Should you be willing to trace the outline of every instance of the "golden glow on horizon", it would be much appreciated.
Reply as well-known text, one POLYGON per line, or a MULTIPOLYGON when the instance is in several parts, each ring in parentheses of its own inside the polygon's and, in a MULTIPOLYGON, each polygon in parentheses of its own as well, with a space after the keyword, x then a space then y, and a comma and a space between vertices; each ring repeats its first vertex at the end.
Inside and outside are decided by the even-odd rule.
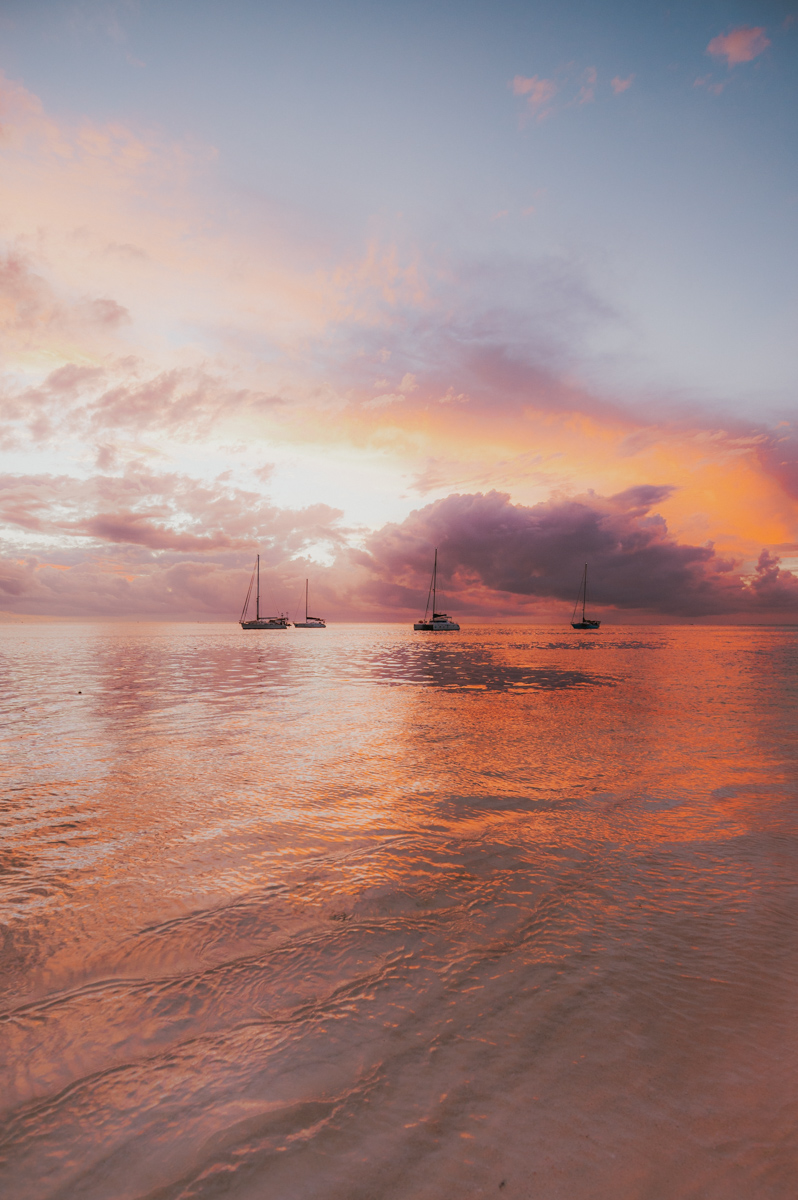
MULTIPOLYGON (((434 287, 438 278, 418 248, 404 254, 392 240, 370 236, 360 255, 334 255, 322 237, 308 250, 300 233, 288 237, 276 214, 248 207, 226 212, 213 148, 168 144, 160 134, 135 132, 121 124, 59 123, 22 86, 4 81, 2 95, 7 134, 2 150, 6 196, 4 223, 10 248, 0 326, 7 365, 36 385, 61 366, 92 368, 97 376, 59 387, 58 427, 43 416, 30 424, 30 436, 56 454, 58 438, 74 438, 76 460, 105 462, 110 471, 168 470, 178 458, 223 457, 237 470, 236 449, 258 447, 265 463, 294 456, 294 473, 314 482, 313 461, 326 451, 343 463, 362 463, 364 481, 379 470, 408 512, 453 492, 507 491, 514 502, 528 505, 593 492, 603 498, 646 483, 675 489, 653 510, 666 518, 672 537, 695 544, 714 543, 718 553, 752 565, 763 548, 795 541, 796 503, 759 463, 755 436, 716 428, 705 414, 652 421, 647 412, 668 413, 653 402, 644 409, 592 391, 573 369, 524 371, 499 355, 414 363, 390 348, 411 312, 423 335, 437 329, 444 346, 447 315, 434 287)), ((372 488, 347 492, 344 519, 351 529, 375 528, 372 488)), ((131 581, 151 571, 123 564, 114 570, 131 581)), ((197 506, 190 521, 207 519, 197 506)), ((29 394, 13 402, 23 412, 29 394)))

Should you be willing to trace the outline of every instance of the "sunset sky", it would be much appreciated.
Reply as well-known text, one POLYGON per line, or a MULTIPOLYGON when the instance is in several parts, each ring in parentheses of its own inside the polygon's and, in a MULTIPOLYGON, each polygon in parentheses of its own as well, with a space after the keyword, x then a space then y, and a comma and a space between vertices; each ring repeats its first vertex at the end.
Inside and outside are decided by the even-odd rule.
POLYGON ((295 610, 305 577, 328 619, 409 620, 423 608, 434 546, 439 548, 448 609, 463 619, 567 620, 587 560, 597 607, 608 621, 678 620, 798 621, 798 433, 796 426, 798 163, 798 3, 450 0, 281 0, 5 0, 0 7, 0 388, 0 607, 7 615, 237 620, 256 553, 262 556, 267 607, 295 610))

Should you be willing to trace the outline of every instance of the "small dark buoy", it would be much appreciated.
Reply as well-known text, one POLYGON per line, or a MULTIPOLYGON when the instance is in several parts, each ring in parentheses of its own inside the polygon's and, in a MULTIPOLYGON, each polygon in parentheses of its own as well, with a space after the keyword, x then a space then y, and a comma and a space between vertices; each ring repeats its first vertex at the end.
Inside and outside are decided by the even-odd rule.
POLYGON ((82 691, 78 691, 77 695, 78 694, 82 694, 82 691))

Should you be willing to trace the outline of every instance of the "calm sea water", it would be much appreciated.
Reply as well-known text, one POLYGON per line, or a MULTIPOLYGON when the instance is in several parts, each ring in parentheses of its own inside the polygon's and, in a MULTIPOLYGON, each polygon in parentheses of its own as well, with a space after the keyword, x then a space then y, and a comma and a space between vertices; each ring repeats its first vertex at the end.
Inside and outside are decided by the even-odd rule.
POLYGON ((793 1200, 798 1192, 798 874, 796 749, 798 630, 640 627, 576 634, 565 628, 475 627, 436 637, 393 626, 346 626, 320 631, 242 633, 237 626, 20 624, 0 626, 3 683, 2 922, 2 1195, 10 1200, 115 1200, 232 1197, 236 1200, 439 1200, 488 1196, 542 1200, 793 1200))

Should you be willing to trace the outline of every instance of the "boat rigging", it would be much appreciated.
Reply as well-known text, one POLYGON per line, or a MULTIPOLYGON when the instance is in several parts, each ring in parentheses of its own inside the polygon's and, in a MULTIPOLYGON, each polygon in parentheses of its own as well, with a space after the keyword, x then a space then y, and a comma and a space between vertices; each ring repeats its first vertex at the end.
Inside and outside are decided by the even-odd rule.
POLYGON ((239 623, 244 630, 273 630, 290 628, 291 623, 285 615, 281 613, 278 617, 260 618, 260 595, 259 557, 258 553, 255 567, 250 581, 239 623), (254 620, 248 620, 247 615, 254 583, 256 590, 256 612, 254 620))
POLYGON ((435 550, 432 576, 423 620, 416 622, 413 627, 415 631, 437 632, 450 631, 459 631, 460 627, 458 623, 454 622, 447 614, 436 611, 437 605, 436 601, 437 581, 437 547, 435 550), (432 612, 431 619, 428 619, 430 608, 430 599, 432 603, 432 612))
POLYGON ((322 629, 326 628, 326 621, 318 616, 308 616, 308 580, 306 577, 305 585, 305 617, 304 622, 294 622, 295 628, 316 629, 322 629))
POLYGON ((585 564, 582 582, 580 588, 574 608, 571 624, 573 629, 578 630, 598 630, 601 624, 600 620, 591 619, 586 617, 585 613, 587 594, 587 564, 585 564), (578 610, 580 603, 581 598, 581 620, 576 619, 578 610))

